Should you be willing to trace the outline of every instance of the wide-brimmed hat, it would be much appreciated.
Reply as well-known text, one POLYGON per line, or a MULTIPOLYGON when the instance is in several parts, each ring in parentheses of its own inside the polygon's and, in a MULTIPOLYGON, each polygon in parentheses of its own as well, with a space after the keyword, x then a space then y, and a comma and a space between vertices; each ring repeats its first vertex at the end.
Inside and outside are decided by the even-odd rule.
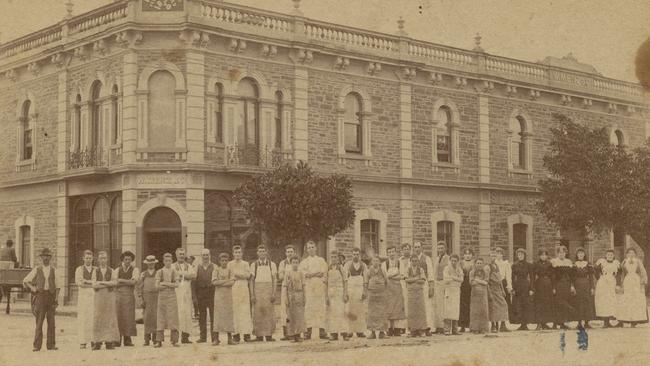
POLYGON ((42 249, 39 255, 40 256, 42 257, 45 256, 51 257, 52 255, 52 253, 49 248, 46 248, 42 249))
POLYGON ((158 263, 158 261, 154 255, 148 255, 143 262, 145 264, 154 264, 158 263))

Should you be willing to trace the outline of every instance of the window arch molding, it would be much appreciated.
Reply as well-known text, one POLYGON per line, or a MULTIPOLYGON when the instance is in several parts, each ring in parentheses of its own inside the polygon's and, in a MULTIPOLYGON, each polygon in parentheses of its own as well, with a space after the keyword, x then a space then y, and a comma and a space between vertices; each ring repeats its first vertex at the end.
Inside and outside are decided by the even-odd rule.
POLYGON ((138 121, 137 128, 137 155, 138 159, 147 159, 150 152, 167 152, 174 153, 174 160, 182 160, 187 153, 186 136, 186 80, 182 72, 177 65, 167 61, 161 61, 150 63, 145 66, 139 75, 136 93, 137 99, 138 121), (163 148, 150 148, 149 139, 150 132, 149 129, 150 119, 149 112, 150 96, 149 83, 153 75, 160 71, 168 72, 173 77, 174 81, 173 99, 174 103, 174 115, 173 119, 175 135, 174 140, 174 146, 170 146, 163 148))
POLYGON ((610 143, 616 146, 626 147, 628 144, 626 131, 618 124, 607 128, 608 130, 610 139, 610 143))
MULTIPOLYGON (((215 111, 216 95, 215 85, 220 84, 222 88, 223 108, 222 114, 223 118, 223 145, 231 145, 235 143, 235 126, 237 115, 237 109, 240 103, 241 98, 239 94, 238 87, 242 80, 247 79, 254 81, 257 91, 257 97, 259 104, 259 148, 263 149, 272 143, 270 131, 274 123, 275 105, 275 95, 276 89, 272 88, 264 74, 254 70, 238 69, 236 70, 232 69, 228 75, 214 75, 208 79, 206 98, 207 111, 215 111)), ((213 113, 210 112, 210 117, 208 121, 214 126, 216 125, 216 119, 213 113)), ((286 100, 291 93, 284 94, 285 90, 281 88, 286 100)), ((213 127, 212 132, 217 130, 213 127)))
POLYGON ((372 117, 372 105, 370 95, 365 89, 350 84, 346 84, 338 92, 337 106, 338 118, 337 124, 338 138, 338 148, 339 162, 343 162, 343 160, 351 154, 346 153, 345 142, 345 111, 346 97, 350 94, 356 94, 360 100, 361 126, 361 157, 365 159, 367 165, 368 159, 372 156, 371 147, 371 128, 370 117, 372 117))
POLYGON ((436 170, 438 166, 448 164, 455 165, 459 165, 460 161, 459 156, 459 142, 460 116, 459 110, 456 104, 448 98, 444 97, 436 100, 434 103, 432 110, 432 161, 434 170, 436 170), (451 147, 450 149, 451 159, 451 163, 440 163, 438 160, 438 152, 436 147, 438 134, 440 130, 446 128, 449 130, 451 147), (438 111, 442 108, 447 108, 450 116, 449 126, 443 126, 448 122, 446 121, 440 120, 438 111))
POLYGON ((517 213, 519 214, 514 214, 507 217, 508 235, 508 253, 511 263, 514 259, 514 225, 519 224, 524 224, 527 226, 526 235, 526 257, 529 261, 534 258, 533 253, 533 237, 534 221, 533 217, 525 214, 517 213))
POLYGON ((452 253, 447 253, 450 254, 454 253, 456 254, 460 254, 460 226, 462 222, 462 216, 458 213, 448 210, 444 209, 432 213, 430 217, 431 228, 432 250, 435 254, 435 246, 437 242, 438 234, 438 222, 446 221, 454 223, 453 224, 452 253))
POLYGON ((361 221, 366 220, 377 220, 379 223, 379 256, 384 257, 388 254, 386 252, 387 244, 386 240, 387 228, 387 224, 388 216, 386 212, 371 208, 365 208, 361 209, 355 210, 354 229, 354 248, 361 248, 361 221))
POLYGON ((34 218, 28 215, 22 215, 15 220, 14 225, 15 235, 16 241, 15 239, 14 247, 16 250, 16 256, 19 260, 19 264, 22 266, 26 266, 21 259, 25 257, 22 246, 23 236, 22 238, 21 228, 26 226, 29 227, 30 232, 29 239, 29 252, 26 257, 29 258, 30 263, 33 267, 34 261, 34 244, 35 222, 34 218))
POLYGON ((530 177, 532 177, 532 154, 533 148, 532 148, 534 125, 533 120, 527 112, 516 107, 511 113, 508 119, 507 136, 507 140, 508 168, 510 173, 517 172, 524 172, 530 177), (515 135, 516 131, 511 127, 516 124, 521 126, 521 135, 520 137, 524 147, 522 151, 524 155, 522 160, 525 165, 522 167, 517 167, 520 163, 513 160, 513 141, 515 141, 515 135))

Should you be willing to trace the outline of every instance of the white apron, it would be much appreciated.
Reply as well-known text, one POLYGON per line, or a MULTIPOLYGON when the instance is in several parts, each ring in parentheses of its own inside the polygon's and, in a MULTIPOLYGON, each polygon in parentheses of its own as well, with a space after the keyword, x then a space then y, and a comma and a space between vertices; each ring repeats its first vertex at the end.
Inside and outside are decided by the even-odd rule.
POLYGON ((232 288, 233 319, 234 329, 234 334, 251 334, 253 328, 250 304, 250 297, 248 280, 243 280, 236 280, 232 288))
POLYGON ((348 332, 348 326, 345 313, 345 304, 343 296, 344 294, 343 275, 340 269, 333 268, 328 271, 328 294, 329 304, 327 307, 327 333, 344 333, 348 332))
POLYGON ((94 288, 84 288, 78 287, 77 312, 78 334, 80 344, 90 344, 93 340, 93 324, 94 320, 93 316, 94 308, 94 288))
POLYGON ((325 329, 326 325, 325 319, 326 317, 326 289, 325 280, 327 269, 327 264, 322 258, 315 256, 305 258, 300 265, 301 270, 303 274, 314 273, 321 271, 324 273, 323 277, 312 277, 305 280, 305 323, 307 328, 312 328, 312 337, 317 336, 319 327, 325 329))
POLYGON ((603 269, 602 270, 601 275, 595 286, 595 306, 596 316, 599 317, 605 318, 614 316, 617 310, 616 279, 615 275, 619 267, 619 262, 616 260, 610 263, 604 260, 599 260, 596 265, 603 269))
MULTIPOLYGON (((191 281, 179 278, 179 284, 176 291, 179 319, 179 332, 191 333, 193 324, 192 321, 193 307, 192 296, 191 281)), ((177 270, 182 267, 178 264, 175 264, 174 269, 177 270)))
POLYGON ((648 320, 647 315, 647 307, 645 293, 641 289, 641 278, 637 272, 639 264, 638 260, 631 263, 627 261, 623 264, 626 274, 622 284, 623 292, 619 297, 618 310, 616 314, 616 319, 619 321, 630 322, 644 322, 648 320))
POLYGON ((364 283, 364 279, 362 275, 356 276, 348 276, 348 293, 349 297, 347 305, 346 317, 348 318, 349 331, 355 333, 363 333, 367 330, 366 321, 366 301, 362 299, 364 283))

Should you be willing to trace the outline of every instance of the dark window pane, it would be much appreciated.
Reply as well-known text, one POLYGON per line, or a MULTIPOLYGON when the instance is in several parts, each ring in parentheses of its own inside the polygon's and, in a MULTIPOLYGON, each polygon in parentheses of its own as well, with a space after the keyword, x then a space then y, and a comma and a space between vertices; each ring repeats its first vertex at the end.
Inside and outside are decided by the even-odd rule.
POLYGON ((371 251, 378 255, 379 253, 379 220, 361 220, 360 226, 361 236, 361 247, 361 251, 362 255, 371 251))
POLYGON ((453 249, 453 222, 447 221, 439 221, 437 224, 437 242, 441 241, 445 243, 447 249, 447 253, 452 253, 453 249))
POLYGON ((527 232, 528 228, 526 224, 513 224, 513 254, 515 261, 516 259, 515 253, 517 249, 522 249, 526 250, 527 244, 527 232))
POLYGON ((442 162, 449 163, 451 162, 451 141, 450 136, 442 135, 437 136, 436 146, 437 152, 438 162, 442 162))
POLYGON ((31 267, 31 255, 30 257, 31 251, 31 228, 28 226, 20 226, 20 240, 21 238, 20 247, 20 252, 21 254, 19 260, 19 264, 23 267, 31 267))
POLYGON ((345 127, 344 131, 345 143, 345 150, 348 152, 361 152, 360 135, 360 125, 353 123, 346 123, 344 127, 345 127))

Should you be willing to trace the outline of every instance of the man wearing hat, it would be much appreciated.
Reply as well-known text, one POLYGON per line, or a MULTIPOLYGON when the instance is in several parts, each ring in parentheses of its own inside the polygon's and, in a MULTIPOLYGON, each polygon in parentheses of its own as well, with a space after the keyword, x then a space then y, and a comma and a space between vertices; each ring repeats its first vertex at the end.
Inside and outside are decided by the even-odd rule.
POLYGON ((135 309, 135 299, 134 288, 140 276, 139 270, 133 263, 135 256, 131 251, 125 251, 120 257, 122 264, 116 269, 117 275, 116 298, 117 322, 120 335, 120 342, 125 346, 133 346, 131 337, 136 336, 135 309))
POLYGON ((140 275, 140 280, 138 284, 138 293, 142 301, 143 310, 144 332, 144 345, 149 346, 151 342, 156 343, 157 321, 158 291, 156 284, 156 271, 155 267, 158 262, 154 255, 148 255, 143 262, 146 268, 140 275))
POLYGON ((52 253, 47 247, 41 250, 40 256, 42 264, 34 268, 23 280, 23 285, 31 290, 32 296, 32 309, 36 319, 36 324, 35 335, 33 345, 33 351, 40 351, 42 346, 43 336, 42 328, 45 319, 47 319, 47 337, 46 346, 48 350, 56 350, 55 341, 55 310, 58 305, 57 299, 60 288, 55 274, 55 270, 50 264, 52 253))

